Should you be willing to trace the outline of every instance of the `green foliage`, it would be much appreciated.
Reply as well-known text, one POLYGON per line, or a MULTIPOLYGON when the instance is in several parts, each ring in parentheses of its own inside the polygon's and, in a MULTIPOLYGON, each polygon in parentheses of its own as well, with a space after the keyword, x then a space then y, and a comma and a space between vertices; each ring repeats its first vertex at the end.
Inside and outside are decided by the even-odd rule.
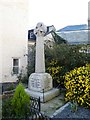
MULTIPOLYGON (((90 63, 90 52, 89 54, 85 53, 79 52, 80 49, 85 48, 89 48, 90 46, 90 45, 76 45, 60 44, 54 44, 52 48, 50 48, 47 46, 45 46, 45 60, 46 72, 49 72, 52 76, 54 80, 54 85, 57 86, 59 84, 63 85, 64 84, 64 80, 62 76, 66 74, 65 73, 69 71, 74 69, 76 67, 84 66, 85 64, 90 63), (56 73, 52 74, 52 70, 55 70, 53 69, 58 69, 58 73, 56 73), (52 66, 51 64, 53 60, 58 62, 55 64, 54 62, 52 66), (56 80, 56 84, 55 82, 56 80)), ((28 74, 29 72, 28 77, 31 73, 35 72, 35 45, 29 55, 30 56, 30 55, 32 56, 28 58, 30 59, 31 58, 32 58, 30 63, 30 60, 29 62, 28 67, 28 74)))
POLYGON ((54 60, 51 60, 49 64, 49 67, 47 68, 47 72, 51 74, 53 81, 53 86, 56 87, 59 85, 57 84, 63 85, 62 76, 61 72, 64 68, 65 67, 61 67, 58 65, 58 61, 54 60))
POLYGON ((75 103, 74 99, 70 104, 71 106, 71 110, 72 112, 76 112, 78 109, 78 105, 76 101, 75 103))
POLYGON ((46 72, 49 72, 52 76, 55 83, 56 81, 56 84, 54 83, 55 86, 59 84, 62 86, 64 86, 64 80, 62 76, 66 74, 65 73, 69 71, 74 69, 75 67, 79 67, 85 65, 85 64, 90 62, 90 54, 82 53, 79 52, 79 51, 82 47, 83 46, 87 46, 85 45, 67 45, 64 44, 60 45, 54 45, 52 49, 51 49, 47 47, 45 49, 46 65, 46 72), (51 65, 52 61, 57 61, 56 65, 54 62, 53 65, 51 65), (57 70, 58 67, 58 72, 56 73, 52 71, 57 70))
POLYGON ((90 62, 90 54, 84 53, 80 53, 79 50, 80 50, 82 46, 86 46, 84 45, 68 45, 63 44, 59 45, 54 45, 52 49, 47 48, 46 50, 45 48, 46 62, 47 62, 53 59, 57 60, 58 61, 60 66, 65 66, 67 70, 68 70, 71 71, 69 70, 76 68, 74 67, 79 67, 85 65, 85 64, 90 62))
POLYGON ((29 113, 30 105, 30 98, 26 93, 22 84, 20 82, 19 84, 16 88, 12 101, 12 105, 15 116, 21 117, 27 115, 25 114, 29 113))
POLYGON ((12 98, 9 98, 5 100, 3 98, 2 103, 2 117, 5 118, 13 117, 13 110, 11 104, 11 102, 12 98))
POLYGON ((29 77, 31 73, 35 72, 35 46, 28 46, 29 50, 28 51, 28 60, 27 73, 28 77, 29 77))
POLYGON ((11 85, 6 88, 6 91, 9 91, 15 89, 13 82, 11 85))
POLYGON ((80 105, 87 107, 89 107, 90 109, 90 64, 86 64, 86 66, 81 67, 73 69, 75 70, 71 70, 71 71, 66 73, 64 77, 65 79, 65 86, 67 90, 66 97, 66 101, 70 101, 74 100, 76 102, 80 105))
POLYGON ((23 83, 28 84, 28 74, 26 73, 27 74, 22 74, 22 72, 16 77, 18 78, 18 82, 22 82, 23 83))

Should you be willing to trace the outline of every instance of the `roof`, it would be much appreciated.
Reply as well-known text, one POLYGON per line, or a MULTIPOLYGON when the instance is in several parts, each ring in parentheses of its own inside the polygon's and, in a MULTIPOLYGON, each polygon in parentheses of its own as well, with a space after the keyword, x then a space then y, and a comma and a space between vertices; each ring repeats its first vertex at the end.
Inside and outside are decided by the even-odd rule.
POLYGON ((67 26, 61 29, 57 30, 57 32, 61 32, 70 31, 74 31, 83 30, 87 30, 88 29, 88 25, 86 24, 83 24, 79 25, 75 25, 67 26))

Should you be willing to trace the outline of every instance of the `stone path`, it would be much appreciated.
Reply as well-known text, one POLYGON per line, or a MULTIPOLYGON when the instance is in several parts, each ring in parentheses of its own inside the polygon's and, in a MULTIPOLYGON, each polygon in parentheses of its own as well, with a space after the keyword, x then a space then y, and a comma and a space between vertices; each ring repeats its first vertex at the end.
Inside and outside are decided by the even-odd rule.
POLYGON ((64 95, 62 94, 57 97, 45 103, 41 103, 41 112, 45 114, 47 116, 51 118, 51 120, 74 120, 72 119, 77 120, 90 120, 90 109, 86 109, 82 107, 78 107, 77 111, 73 112, 71 109, 71 107, 70 102, 69 102, 65 104, 64 97, 64 95))
POLYGON ((46 116, 51 117, 55 112, 55 111, 65 104, 64 100, 64 96, 65 95, 61 94, 60 95, 49 101, 45 103, 41 103, 41 112, 45 114, 46 116))

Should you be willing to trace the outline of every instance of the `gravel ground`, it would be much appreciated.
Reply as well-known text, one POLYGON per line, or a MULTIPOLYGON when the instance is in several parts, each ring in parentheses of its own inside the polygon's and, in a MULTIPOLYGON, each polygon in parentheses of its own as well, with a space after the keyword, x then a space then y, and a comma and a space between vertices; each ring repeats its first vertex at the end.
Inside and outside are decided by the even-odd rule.
POLYGON ((55 116, 51 119, 53 120, 57 119, 58 120, 90 120, 90 109, 87 109, 82 107, 78 107, 77 111, 73 112, 72 111, 70 105, 70 103, 67 107, 55 116))

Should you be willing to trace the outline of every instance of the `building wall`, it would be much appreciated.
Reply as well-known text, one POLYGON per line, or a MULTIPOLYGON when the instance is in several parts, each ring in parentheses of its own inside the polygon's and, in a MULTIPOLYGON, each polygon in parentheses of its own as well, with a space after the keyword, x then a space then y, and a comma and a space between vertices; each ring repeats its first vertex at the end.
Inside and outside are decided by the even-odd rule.
POLYGON ((0 84, 2 80, 2 12, 1 3, 0 5, 0 84))
MULTIPOLYGON (((28 25, 27 27, 28 19, 28 0, 0 0, 0 6, 1 10, 0 13, 2 13, 1 20, 2 18, 2 35, 0 41, 2 41, 2 55, 0 57, 2 57, 2 82, 8 82, 15 81, 17 80, 17 76, 12 74, 12 59, 15 58, 19 58, 20 60, 20 71, 22 68, 24 73, 26 70, 25 71, 27 64, 27 56, 24 56, 27 54, 27 50, 28 34, 28 25)), ((1 61, 0 63, 1 65, 1 61)))
POLYGON ((77 43, 75 44, 82 43, 87 43, 88 41, 88 30, 82 30, 78 31, 71 31, 61 32, 57 32, 58 36, 59 35, 70 43, 72 44, 77 43))
MULTIPOLYGON (((0 83, 2 79, 2 47, 1 34, 2 34, 1 31, 1 27, 0 28, 0 83)), ((0 27, 1 25, 1 23, 1 22, 0 23, 0 27)), ((0 13, 0 17, 1 17, 1 15, 0 13)), ((1 18, 0 19, 0 20, 1 21, 1 18)))

